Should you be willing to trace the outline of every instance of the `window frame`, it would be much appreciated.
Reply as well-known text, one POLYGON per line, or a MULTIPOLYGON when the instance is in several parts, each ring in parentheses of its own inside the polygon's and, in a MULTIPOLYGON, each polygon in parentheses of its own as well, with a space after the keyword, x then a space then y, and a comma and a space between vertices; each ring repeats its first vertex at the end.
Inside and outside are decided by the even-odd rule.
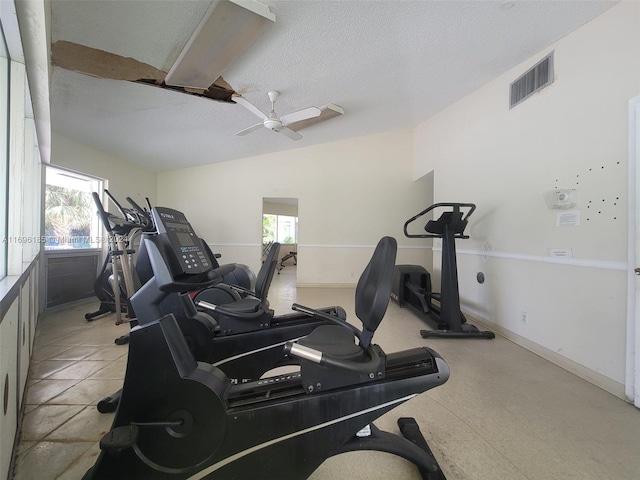
MULTIPOLYGON (((298 242, 298 216, 293 215, 289 215, 268 213, 263 213, 263 226, 265 217, 275 217, 274 237, 273 241, 280 243, 283 245, 296 245, 298 242), (293 219, 293 227, 294 233, 293 237, 294 241, 289 243, 285 243, 284 241, 280 239, 280 218, 289 218, 293 219)), ((263 235, 263 244, 267 243, 272 240, 265 240, 269 237, 263 235)))
POLYGON ((10 69, 11 59, 2 26, 0 23, 0 75, 2 75, 5 81, 0 82, 0 131, 3 134, 0 140, 0 188, 0 280, 6 277, 7 273, 8 259, 8 244, 7 240, 8 226, 9 185, 8 184, 9 159, 10 155, 9 145, 10 125, 10 69))
MULTIPOLYGON (((67 255, 85 252, 89 253, 100 252, 104 249, 103 242, 92 242, 91 238, 105 238, 106 233, 100 219, 96 213, 97 210, 91 198, 91 224, 89 236, 90 237, 89 247, 51 248, 47 248, 46 241, 44 242, 43 249, 47 256, 52 255, 67 255)), ((52 170, 63 175, 76 178, 83 181, 91 182, 95 182, 95 186, 93 190, 99 195, 101 201, 103 201, 103 192, 105 184, 105 180, 101 178, 55 165, 46 165, 43 182, 42 215, 43 228, 42 235, 46 240, 46 193, 48 184, 47 177, 47 173, 52 170)))

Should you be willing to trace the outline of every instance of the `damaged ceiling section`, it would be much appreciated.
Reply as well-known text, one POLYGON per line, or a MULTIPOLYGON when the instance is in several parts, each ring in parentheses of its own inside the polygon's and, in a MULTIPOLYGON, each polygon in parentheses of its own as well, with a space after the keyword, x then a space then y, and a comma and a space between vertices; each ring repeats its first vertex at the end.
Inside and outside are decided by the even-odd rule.
MULTIPOLYGON (((166 72, 130 57, 126 57, 102 50, 67 41, 62 41, 53 42, 51 50, 53 66, 98 78, 127 81, 217 101, 235 104, 232 97, 239 95, 221 76, 206 90, 169 85, 165 83, 166 72)), ((344 114, 344 110, 340 106, 329 104, 320 108, 322 114, 313 118, 292 123, 287 126, 296 132, 308 127, 344 114)))
POLYGON ((52 44, 51 53, 53 66, 104 79, 121 80, 144 84, 164 89, 223 102, 233 103, 232 96, 237 94, 221 76, 206 90, 166 85, 164 79, 168 73, 134 59, 67 41, 58 41, 52 44))

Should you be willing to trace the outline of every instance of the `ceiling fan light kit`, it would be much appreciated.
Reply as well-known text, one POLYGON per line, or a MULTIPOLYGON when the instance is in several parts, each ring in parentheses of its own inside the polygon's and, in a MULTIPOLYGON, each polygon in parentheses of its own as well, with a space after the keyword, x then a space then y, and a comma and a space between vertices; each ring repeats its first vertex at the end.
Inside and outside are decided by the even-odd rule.
POLYGON ((255 0, 214 0, 210 7, 165 78, 165 84, 205 90, 214 83, 223 72, 252 45, 267 27, 275 21, 275 16, 267 6, 255 0))

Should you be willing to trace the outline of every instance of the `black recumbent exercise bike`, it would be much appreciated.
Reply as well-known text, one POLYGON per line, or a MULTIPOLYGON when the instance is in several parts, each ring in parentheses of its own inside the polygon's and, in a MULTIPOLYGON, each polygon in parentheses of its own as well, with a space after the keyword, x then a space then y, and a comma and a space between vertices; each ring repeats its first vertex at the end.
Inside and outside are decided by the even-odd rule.
MULTIPOLYGON (((448 364, 435 352, 425 347, 388 354, 372 342, 372 338, 387 309, 397 247, 395 239, 385 236, 378 244, 357 285, 355 300, 356 313, 363 325, 362 331, 344 324, 319 327, 304 339, 285 343, 280 354, 296 358, 300 363, 299 371, 235 385, 218 367, 195 361, 172 314, 136 327, 131 332, 130 349, 122 398, 111 429, 100 441, 101 452, 95 464, 84 476, 83 480, 114 479, 238 479, 263 478, 285 480, 305 479, 327 458, 341 453, 358 450, 375 450, 398 455, 417 465, 424 478, 444 478, 434 457, 419 445, 425 445, 414 421, 403 419, 400 430, 418 434, 410 440, 378 430, 372 423, 375 419, 419 394, 446 382, 449 376, 448 364)), ((179 283, 168 278, 158 279, 162 290, 180 290, 190 274, 185 274, 179 283)), ((323 312, 309 311, 313 315, 324 316, 323 312)))
POLYGON ((281 352, 283 345, 288 341, 306 336, 319 326, 334 321, 343 322, 347 315, 340 306, 330 306, 318 310, 319 314, 310 316, 305 312, 275 315, 266 298, 268 286, 271 282, 277 261, 277 248, 272 248, 256 279, 256 290, 261 292, 261 297, 248 297, 232 303, 217 305, 201 299, 207 297, 206 287, 217 284, 230 266, 220 266, 209 255, 204 241, 197 236, 184 214, 176 210, 163 207, 154 207, 151 211, 157 234, 143 236, 138 257, 138 264, 149 264, 152 274, 145 283, 130 299, 140 325, 148 323, 168 314, 173 314, 196 360, 214 364, 231 377, 238 379, 257 379, 268 370, 284 364, 281 352), (199 291, 194 302, 192 298, 193 291, 199 291))
POLYGON ((417 265, 397 265, 395 269, 391 297, 402 307, 406 305, 410 306, 436 330, 420 330, 422 338, 479 338, 492 339, 496 335, 490 331, 480 331, 476 326, 469 324, 461 310, 460 305, 455 239, 469 239, 464 233, 470 216, 477 207, 472 203, 437 203, 429 207, 405 222, 404 233, 407 238, 442 238, 442 248, 441 288, 440 293, 432 292, 431 276, 424 267, 417 265), (413 234, 408 232, 408 225, 424 215, 438 208, 447 208, 437 220, 429 220, 424 228, 427 234, 413 234))
MULTIPOLYGON (((347 313, 339 306, 324 307, 312 316, 305 312, 275 315, 266 298, 276 265, 279 243, 273 246, 258 275, 256 282, 256 296, 246 296, 234 302, 218 305, 209 302, 219 297, 220 283, 235 265, 219 265, 204 241, 198 237, 182 212, 164 207, 153 207, 151 213, 152 221, 155 226, 153 235, 147 231, 142 238, 136 264, 136 272, 144 285, 129 299, 140 325, 151 322, 168 314, 173 314, 191 353, 196 360, 213 364, 236 381, 255 380, 271 369, 295 363, 290 357, 283 357, 281 353, 284 344, 288 341, 306 336, 319 326, 333 321, 344 322, 347 313), (197 304, 214 315, 198 310, 192 298, 194 291, 197 304)), ((97 406, 100 413, 114 412, 121 397, 121 390, 102 399, 97 406)))

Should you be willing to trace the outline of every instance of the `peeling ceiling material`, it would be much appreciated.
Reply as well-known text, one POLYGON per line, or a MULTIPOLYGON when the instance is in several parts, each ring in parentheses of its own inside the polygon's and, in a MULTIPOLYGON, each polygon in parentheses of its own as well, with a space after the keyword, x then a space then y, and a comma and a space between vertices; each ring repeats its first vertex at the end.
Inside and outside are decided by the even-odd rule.
POLYGON ((130 57, 126 57, 94 48, 67 41, 58 41, 51 45, 52 65, 101 78, 134 81, 141 79, 152 79, 158 82, 164 81, 166 73, 150 65, 141 62, 130 57))
POLYGON ((201 90, 165 85, 164 80, 167 74, 163 71, 130 57, 124 57, 120 55, 66 41, 59 41, 52 44, 51 50, 52 54, 52 66, 58 67, 99 78, 137 82, 170 90, 181 93, 185 93, 220 101, 231 102, 231 96, 235 93, 228 83, 220 76, 209 88, 203 91, 201 90))
MULTIPOLYGON (((547 47, 615 5, 617 1, 546 0, 513 2, 512 9, 500 9, 501 1, 405 1, 381 0, 374 2, 309 0, 305 1, 261 0, 278 18, 253 46, 224 72, 224 79, 239 93, 263 112, 271 110, 266 91, 277 90, 282 93, 278 106, 279 112, 293 111, 303 105, 326 105, 330 100, 348 112, 339 121, 318 123, 305 128, 304 139, 295 143, 264 128, 241 138, 234 133, 256 121, 252 113, 231 103, 206 101, 194 95, 177 95, 162 88, 153 88, 139 83, 92 77, 55 66, 51 78, 52 127, 55 132, 115 156, 127 159, 155 172, 241 158, 414 126, 534 55, 545 56, 547 47)), ((65 41, 128 57, 164 72, 172 66, 211 4, 210 0, 117 0, 52 1, 51 29, 53 42, 65 41)))
POLYGON ((220 77, 217 81, 206 90, 202 91, 198 89, 168 85, 163 82, 158 84, 152 79, 140 79, 135 82, 138 83, 152 86, 176 92, 219 101, 234 103, 231 98, 236 92, 223 85, 229 85, 220 77))

